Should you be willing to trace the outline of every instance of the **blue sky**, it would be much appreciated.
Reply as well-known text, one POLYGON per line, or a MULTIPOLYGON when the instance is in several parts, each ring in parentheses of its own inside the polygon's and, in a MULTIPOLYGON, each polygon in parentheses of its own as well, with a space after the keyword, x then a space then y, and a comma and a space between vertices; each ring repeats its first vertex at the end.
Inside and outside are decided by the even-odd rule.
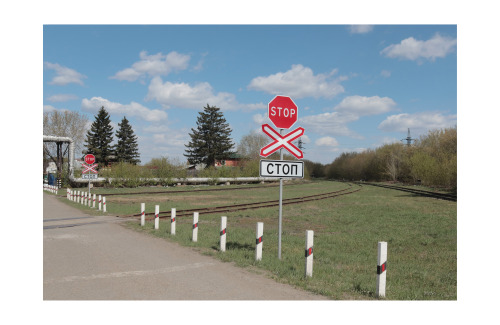
POLYGON ((290 96, 299 107, 299 120, 293 127, 304 126, 305 159, 328 164, 343 152, 360 151, 405 139, 409 127, 414 138, 432 129, 454 127, 457 123, 457 25, 153 25, 43 25, 43 111, 70 110, 86 114, 92 123, 99 107, 104 106, 110 114, 115 130, 124 115, 130 121, 137 136, 142 164, 163 155, 184 162, 184 145, 188 143, 190 129, 196 127, 196 117, 207 103, 220 107, 232 129, 233 140, 237 144, 243 136, 260 130, 262 124, 271 122, 266 116, 268 103, 277 95, 290 96))

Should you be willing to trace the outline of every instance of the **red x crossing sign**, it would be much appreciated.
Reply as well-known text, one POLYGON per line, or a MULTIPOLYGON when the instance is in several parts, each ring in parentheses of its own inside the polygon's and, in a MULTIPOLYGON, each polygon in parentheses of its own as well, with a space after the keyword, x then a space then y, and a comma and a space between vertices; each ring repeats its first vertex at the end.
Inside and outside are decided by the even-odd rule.
POLYGON ((303 152, 298 148, 294 145, 291 142, 303 135, 305 131, 304 128, 300 127, 294 130, 283 136, 282 136, 268 124, 264 124, 262 127, 263 132, 272 138, 274 141, 261 149, 260 156, 267 157, 273 153, 281 148, 285 148, 287 150, 298 159, 303 159, 303 152))
POLYGON ((96 174, 98 173, 98 171, 94 169, 99 165, 97 164, 89 165, 83 164, 81 165, 86 169, 82 171, 82 175, 83 174, 87 172, 92 172, 96 174))

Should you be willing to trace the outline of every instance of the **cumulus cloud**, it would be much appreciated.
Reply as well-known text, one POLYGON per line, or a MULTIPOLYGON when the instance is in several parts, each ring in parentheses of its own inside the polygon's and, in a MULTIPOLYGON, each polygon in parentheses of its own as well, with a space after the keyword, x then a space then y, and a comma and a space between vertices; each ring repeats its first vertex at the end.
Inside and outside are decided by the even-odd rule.
POLYGON ((169 81, 163 82, 160 77, 154 77, 150 83, 146 100, 155 100, 165 108, 177 107, 178 108, 186 108, 199 110, 208 104, 216 106, 224 110, 244 110, 265 109, 266 105, 262 103, 254 104, 242 104, 237 101, 235 95, 230 93, 224 92, 215 93, 211 85, 207 82, 199 83, 193 86, 187 83, 174 83, 169 81))
POLYGON ((383 114, 395 109, 396 104, 391 98, 375 96, 369 97, 355 95, 344 98, 341 103, 334 108, 334 112, 330 112, 321 114, 308 116, 299 118, 300 123, 307 127, 315 133, 325 135, 348 136, 356 138, 363 138, 349 129, 347 124, 358 120, 364 116, 383 114))
POLYGON ((78 96, 71 94, 55 94, 57 95, 53 95, 47 98, 48 101, 55 102, 63 102, 67 101, 74 100, 78 99, 78 96))
POLYGON ((129 68, 123 69, 110 78, 113 79, 129 81, 135 81, 141 77, 146 75, 153 76, 164 76, 174 71, 178 71, 187 69, 189 63, 190 57, 189 55, 183 54, 173 51, 165 55, 161 53, 162 52, 152 55, 148 55, 146 51, 143 51, 139 53, 140 60, 136 62, 129 68))
POLYGON ((248 89, 262 91, 271 94, 284 94, 296 98, 312 97, 317 98, 321 97, 328 98, 332 98, 339 94, 344 92, 344 89, 340 82, 346 80, 348 77, 342 77, 332 78, 337 73, 337 69, 332 70, 331 73, 314 75, 313 70, 300 64, 292 65, 290 70, 263 77, 262 76, 254 78, 247 87, 248 89))
POLYGON ((348 27, 350 28, 349 29, 352 34, 360 34, 367 33, 372 31, 374 27, 373 25, 352 25, 348 27))
POLYGON ((411 114, 406 113, 388 116, 378 127, 378 128, 384 131, 395 132, 406 132, 409 127, 410 129, 425 130, 439 129, 456 126, 457 122, 457 115, 444 115, 438 112, 423 112, 419 113, 411 114))
POLYGON ((418 40, 412 37, 403 40, 398 44, 393 44, 383 49, 380 54, 390 58, 397 58, 405 60, 411 60, 413 61, 421 59, 426 59, 430 61, 435 61, 436 58, 443 58, 453 51, 457 43, 456 39, 441 36, 440 34, 436 34, 432 38, 426 41, 418 40))
POLYGON ((138 117, 144 120, 151 122, 167 119, 167 113, 163 111, 155 109, 149 109, 140 104, 135 102, 131 102, 130 104, 123 104, 115 102, 110 101, 101 97, 92 97, 90 100, 85 98, 82 101, 82 110, 90 112, 97 112, 103 105, 110 114, 116 115, 121 114, 128 116, 133 116, 138 117))
POLYGON ((344 98, 341 103, 334 108, 334 110, 340 112, 345 113, 349 113, 354 115, 358 118, 361 116, 372 115, 376 115, 388 112, 394 109, 396 104, 391 98, 387 97, 371 96, 373 97, 360 96, 357 95, 344 98))
POLYGON ((336 147, 340 144, 338 142, 335 138, 327 136, 325 137, 323 137, 316 140, 315 143, 317 146, 332 147, 336 147))
POLYGON ((52 80, 48 84, 55 85, 66 85, 71 83, 75 83, 83 86, 84 84, 82 79, 88 78, 86 76, 80 73, 73 69, 66 67, 60 65, 56 63, 45 62, 44 64, 45 68, 50 70, 54 70, 56 74, 52 80))

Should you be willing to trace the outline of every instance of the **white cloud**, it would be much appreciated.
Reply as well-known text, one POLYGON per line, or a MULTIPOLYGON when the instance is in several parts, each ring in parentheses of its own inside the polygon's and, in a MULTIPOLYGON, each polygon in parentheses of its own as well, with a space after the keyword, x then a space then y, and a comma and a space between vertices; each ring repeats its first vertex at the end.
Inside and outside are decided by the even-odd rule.
POLYGON ((337 73, 337 69, 333 70, 327 74, 317 74, 316 76, 310 68, 298 64, 292 65, 291 69, 285 72, 281 72, 265 77, 255 77, 250 83, 247 88, 253 90, 263 91, 270 94, 280 94, 297 98, 312 97, 317 98, 321 97, 332 98, 339 94, 344 92, 344 89, 340 82, 347 79, 347 77, 338 77, 332 80, 332 77, 337 73))
POLYGON ((380 129, 384 131, 395 132, 407 132, 408 127, 409 129, 425 130, 439 129, 456 126, 457 122, 457 115, 448 115, 446 116, 438 112, 422 112, 420 113, 411 114, 405 113, 396 115, 392 115, 386 118, 378 127, 380 129))
POLYGON ((51 112, 57 110, 56 108, 50 105, 43 105, 43 111, 44 113, 49 112, 51 112))
POLYGON ((45 62, 44 64, 46 68, 50 70, 53 70, 57 73, 49 84, 54 85, 66 85, 71 83, 75 83, 84 86, 82 79, 87 78, 86 76, 80 73, 75 70, 62 66, 56 63, 45 62))
POLYGON ((154 76, 164 76, 174 71, 178 71, 187 69, 190 58, 190 56, 173 51, 165 55, 160 52, 154 55, 148 55, 146 51, 143 51, 139 53, 140 61, 136 62, 129 68, 124 69, 116 73, 111 79, 134 81, 145 75, 154 76))
POLYGON ((55 94, 57 95, 53 95, 47 98, 48 101, 55 102, 63 102, 67 101, 74 100, 78 99, 78 96, 71 94, 55 94))
POLYGON ((114 115, 122 114, 126 116, 135 116, 151 122, 167 119, 167 113, 163 111, 155 109, 149 109, 136 102, 132 102, 129 104, 123 104, 110 101, 101 97, 92 97, 90 100, 85 98, 82 101, 82 110, 90 112, 97 112, 102 106, 111 114, 116 114, 114 115))
POLYGON ((164 84, 160 77, 154 77, 150 83, 146 100, 155 100, 165 108, 169 108, 174 107, 200 110, 208 104, 213 106, 217 106, 223 110, 246 110, 263 109, 267 107, 263 103, 253 104, 242 104, 237 101, 235 95, 227 92, 220 92, 215 94, 211 85, 207 82, 199 83, 193 86, 186 83, 173 83, 167 80, 164 84))
POLYGON ((344 98, 341 103, 334 108, 334 110, 339 112, 353 114, 358 118, 361 116, 382 114, 393 110, 396 104, 391 98, 375 96, 369 97, 355 95, 344 98))
POLYGON ((263 124, 271 122, 268 119, 268 114, 266 113, 264 114, 254 114, 252 118, 254 122, 258 124, 263 124))
POLYGON ((323 137, 318 139, 315 141, 315 145, 319 146, 328 147, 337 147, 339 144, 337 140, 335 138, 327 136, 328 137, 323 137))
POLYGON ((367 33, 372 31, 374 27, 373 25, 350 25, 349 28, 350 32, 354 34, 358 34, 367 33))
POLYGON ((338 112, 332 112, 330 113, 326 113, 315 115, 303 117, 299 117, 299 121, 300 125, 303 125, 306 130, 312 133, 318 134, 327 135, 350 136, 359 138, 360 137, 347 128, 346 124, 355 120, 352 115, 344 115, 338 112))
POLYGON ((437 33, 434 37, 426 41, 417 40, 412 37, 402 40, 400 44, 392 44, 381 51, 380 54, 390 58, 396 58, 416 61, 422 58, 433 61, 437 58, 443 58, 454 50, 458 40, 447 37, 443 37, 437 33))
POLYGON ((381 76, 385 78, 389 78, 391 75, 391 71, 386 70, 382 70, 380 74, 381 76))
POLYGON ((325 135, 348 136, 360 139, 363 137, 347 128, 347 124, 358 120, 363 116, 382 114, 393 110, 396 104, 391 98, 375 96, 370 97, 360 96, 348 96, 339 104, 334 108, 334 112, 330 112, 316 115, 312 115, 303 117, 299 117, 299 122, 314 133, 325 135))

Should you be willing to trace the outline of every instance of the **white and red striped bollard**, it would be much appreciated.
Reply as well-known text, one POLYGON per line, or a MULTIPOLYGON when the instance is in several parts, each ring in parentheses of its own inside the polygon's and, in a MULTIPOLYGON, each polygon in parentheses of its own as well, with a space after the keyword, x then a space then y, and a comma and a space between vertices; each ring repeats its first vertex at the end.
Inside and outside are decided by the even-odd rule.
POLYGON ((226 250, 226 244, 227 218, 226 216, 222 216, 221 218, 220 235, 220 250, 223 252, 227 251, 226 250))
POLYGON ((87 206, 88 202, 88 193, 86 192, 84 192, 84 198, 83 205, 87 206))
POLYGON ((80 191, 77 191, 77 203, 80 203, 80 191))
POLYGON ((159 205, 155 205, 155 229, 159 229, 159 205))
POLYGON ((91 208, 92 204, 92 195, 89 191, 88 200, 88 207, 91 208))
POLYGON ((176 208, 171 208, 171 224, 170 233, 171 235, 175 235, 176 233, 176 208))
POLYGON ((258 222, 256 228, 256 242, 255 255, 255 259, 258 261, 262 259, 262 255, 263 237, 263 229, 264 225, 263 222, 258 222))
POLYGON ((95 208, 96 206, 96 194, 93 194, 93 204, 92 208, 95 208))
POLYGON ((193 223, 192 236, 192 240, 193 242, 197 242, 198 232, 199 212, 194 212, 193 215, 193 223))
POLYGON ((106 197, 103 197, 103 212, 106 212, 107 208, 106 207, 106 197))
POLYGON ((378 242, 378 247, 377 270, 377 276, 376 293, 376 297, 385 297, 386 285, 386 280, 387 258, 387 242, 378 242))
POLYGON ((313 245, 314 231, 310 230, 306 230, 305 252, 305 276, 308 277, 312 277, 313 269, 313 245))
POLYGON ((102 209, 102 199, 101 195, 99 195, 98 200, 98 211, 101 211, 102 209))
POLYGON ((144 226, 145 224, 145 203, 141 203, 141 226, 144 226))

